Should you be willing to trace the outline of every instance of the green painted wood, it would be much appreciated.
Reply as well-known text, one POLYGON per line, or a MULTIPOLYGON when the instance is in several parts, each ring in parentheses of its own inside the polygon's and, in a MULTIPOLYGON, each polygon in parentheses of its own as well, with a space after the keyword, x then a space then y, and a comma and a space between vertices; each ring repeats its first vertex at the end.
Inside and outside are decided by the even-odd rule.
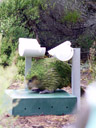
MULTIPOLYGON (((56 91, 55 93, 47 94, 43 94, 35 93, 31 91, 25 90, 6 90, 6 96, 10 98, 9 99, 11 99, 11 102, 9 103, 13 103, 10 105, 13 106, 11 110, 12 115, 17 116, 15 115, 24 116, 40 115, 44 114, 42 115, 57 115, 68 114, 72 113, 73 110, 77 102, 77 98, 75 96, 71 95, 64 91, 56 91)), ((8 100, 6 101, 9 102, 8 100)))

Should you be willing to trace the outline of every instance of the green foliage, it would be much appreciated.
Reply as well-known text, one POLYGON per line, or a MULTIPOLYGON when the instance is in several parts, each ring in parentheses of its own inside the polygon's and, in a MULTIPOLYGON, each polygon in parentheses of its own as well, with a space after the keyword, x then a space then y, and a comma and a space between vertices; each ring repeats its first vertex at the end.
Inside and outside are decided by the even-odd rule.
POLYGON ((21 37, 29 37, 34 38, 35 36, 34 32, 35 30, 34 26, 39 22, 39 9, 40 7, 43 8, 45 7, 44 4, 46 0, 3 0, 0 4, 0 31, 2 34, 2 38, 1 53, 0 53, 2 57, 1 62, 2 60, 2 64, 7 65, 9 65, 11 62, 12 55, 16 49, 18 45, 18 39, 21 37))
POLYGON ((32 67, 31 72, 27 75, 26 79, 29 80, 30 80, 34 77, 36 77, 38 79, 39 83, 41 86, 38 88, 43 89, 54 90, 58 88, 62 88, 62 87, 70 85, 71 77, 71 69, 69 65, 67 63, 61 62, 60 61, 53 58, 47 58, 43 59, 37 60, 32 63, 32 67))
POLYGON ((90 35, 92 34, 88 35, 84 35, 86 34, 82 35, 76 40, 78 41, 76 41, 79 46, 80 47, 81 47, 83 52, 88 51, 89 51, 89 50, 92 45, 94 41, 94 38, 90 35))
POLYGON ((1 49, 1 53, 0 58, 1 56, 1 64, 2 62, 3 66, 8 66, 6 65, 11 64, 10 61, 11 63, 13 56, 14 58, 15 53, 14 53, 16 49, 15 45, 16 44, 12 45, 12 40, 11 39, 3 38, 2 41, 1 49))
POLYGON ((16 63, 18 70, 18 74, 22 75, 23 77, 25 75, 25 71, 24 73, 25 69, 25 58, 23 57, 18 56, 17 61, 17 65, 16 63))
POLYGON ((62 16, 60 22, 61 20, 61 23, 67 22, 68 23, 77 23, 80 19, 80 12, 76 10, 67 10, 65 14, 62 16))

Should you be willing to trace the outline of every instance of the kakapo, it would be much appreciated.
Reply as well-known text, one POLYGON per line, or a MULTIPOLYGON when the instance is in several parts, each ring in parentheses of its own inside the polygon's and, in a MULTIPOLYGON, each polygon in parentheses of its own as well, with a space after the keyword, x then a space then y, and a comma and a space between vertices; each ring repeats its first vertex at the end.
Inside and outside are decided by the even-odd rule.
POLYGON ((69 85, 70 85, 71 81, 71 69, 70 65, 66 62, 62 62, 54 58, 43 58, 45 59, 34 60, 32 63, 32 67, 30 73, 28 73, 27 77, 26 75, 27 84, 28 88, 32 90, 33 91, 39 91, 41 93, 48 93, 53 92, 57 89, 60 89, 69 85))

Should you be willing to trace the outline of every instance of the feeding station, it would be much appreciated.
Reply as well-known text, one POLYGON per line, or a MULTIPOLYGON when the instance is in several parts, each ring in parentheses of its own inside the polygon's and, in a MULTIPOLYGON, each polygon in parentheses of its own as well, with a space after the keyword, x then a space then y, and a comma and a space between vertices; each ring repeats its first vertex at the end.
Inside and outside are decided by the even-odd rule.
MULTIPOLYGON (((72 94, 70 94, 65 91, 57 91, 53 93, 47 94, 40 94, 36 92, 32 92, 31 90, 28 90, 26 83, 25 85, 25 89, 15 90, 9 90, 11 89, 6 90, 6 98, 12 107, 9 113, 15 116, 17 115, 22 116, 42 115, 57 115, 68 114, 72 113, 75 106, 78 105, 79 105, 80 99, 80 49, 73 49, 70 45, 72 44, 68 41, 64 43, 63 43, 56 47, 48 51, 49 53, 49 54, 58 59, 61 61, 66 61, 72 58, 72 94), (17 102, 17 105, 13 105, 16 104, 17 102)), ((46 49, 45 47, 41 47, 36 39, 19 38, 19 55, 25 57, 25 77, 30 72, 32 60, 32 57, 40 57, 45 55, 46 49)))

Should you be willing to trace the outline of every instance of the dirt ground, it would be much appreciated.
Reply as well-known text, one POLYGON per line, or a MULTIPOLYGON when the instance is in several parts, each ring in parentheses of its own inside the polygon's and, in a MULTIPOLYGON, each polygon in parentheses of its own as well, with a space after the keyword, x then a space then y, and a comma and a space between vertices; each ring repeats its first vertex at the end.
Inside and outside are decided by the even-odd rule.
MULTIPOLYGON (((9 113, 5 113, 1 116, 0 117, 0 125, 3 127, 0 127, 1 128, 74 128, 74 125, 76 120, 76 116, 75 114, 65 115, 60 116, 52 115, 43 116, 45 115, 38 116, 34 116, 20 117, 14 117, 8 114, 9 113)), ((82 72, 81 75, 81 85, 85 90, 88 84, 88 79, 91 79, 90 73, 88 72, 82 72)), ((17 89, 23 86, 23 84, 19 82, 15 82, 8 88, 17 89)), ((71 89, 70 87, 67 87, 63 89, 65 90, 70 93, 71 93, 71 89)))
POLYGON ((33 116, 21 117, 17 117, 17 119, 13 119, 15 118, 7 114, 5 114, 4 116, 3 114, 1 121, 0 119, 0 124, 2 124, 3 128, 62 128, 66 126, 66 128, 67 128, 73 124, 76 118, 75 115, 71 115, 55 116, 51 115, 45 116, 33 116))

